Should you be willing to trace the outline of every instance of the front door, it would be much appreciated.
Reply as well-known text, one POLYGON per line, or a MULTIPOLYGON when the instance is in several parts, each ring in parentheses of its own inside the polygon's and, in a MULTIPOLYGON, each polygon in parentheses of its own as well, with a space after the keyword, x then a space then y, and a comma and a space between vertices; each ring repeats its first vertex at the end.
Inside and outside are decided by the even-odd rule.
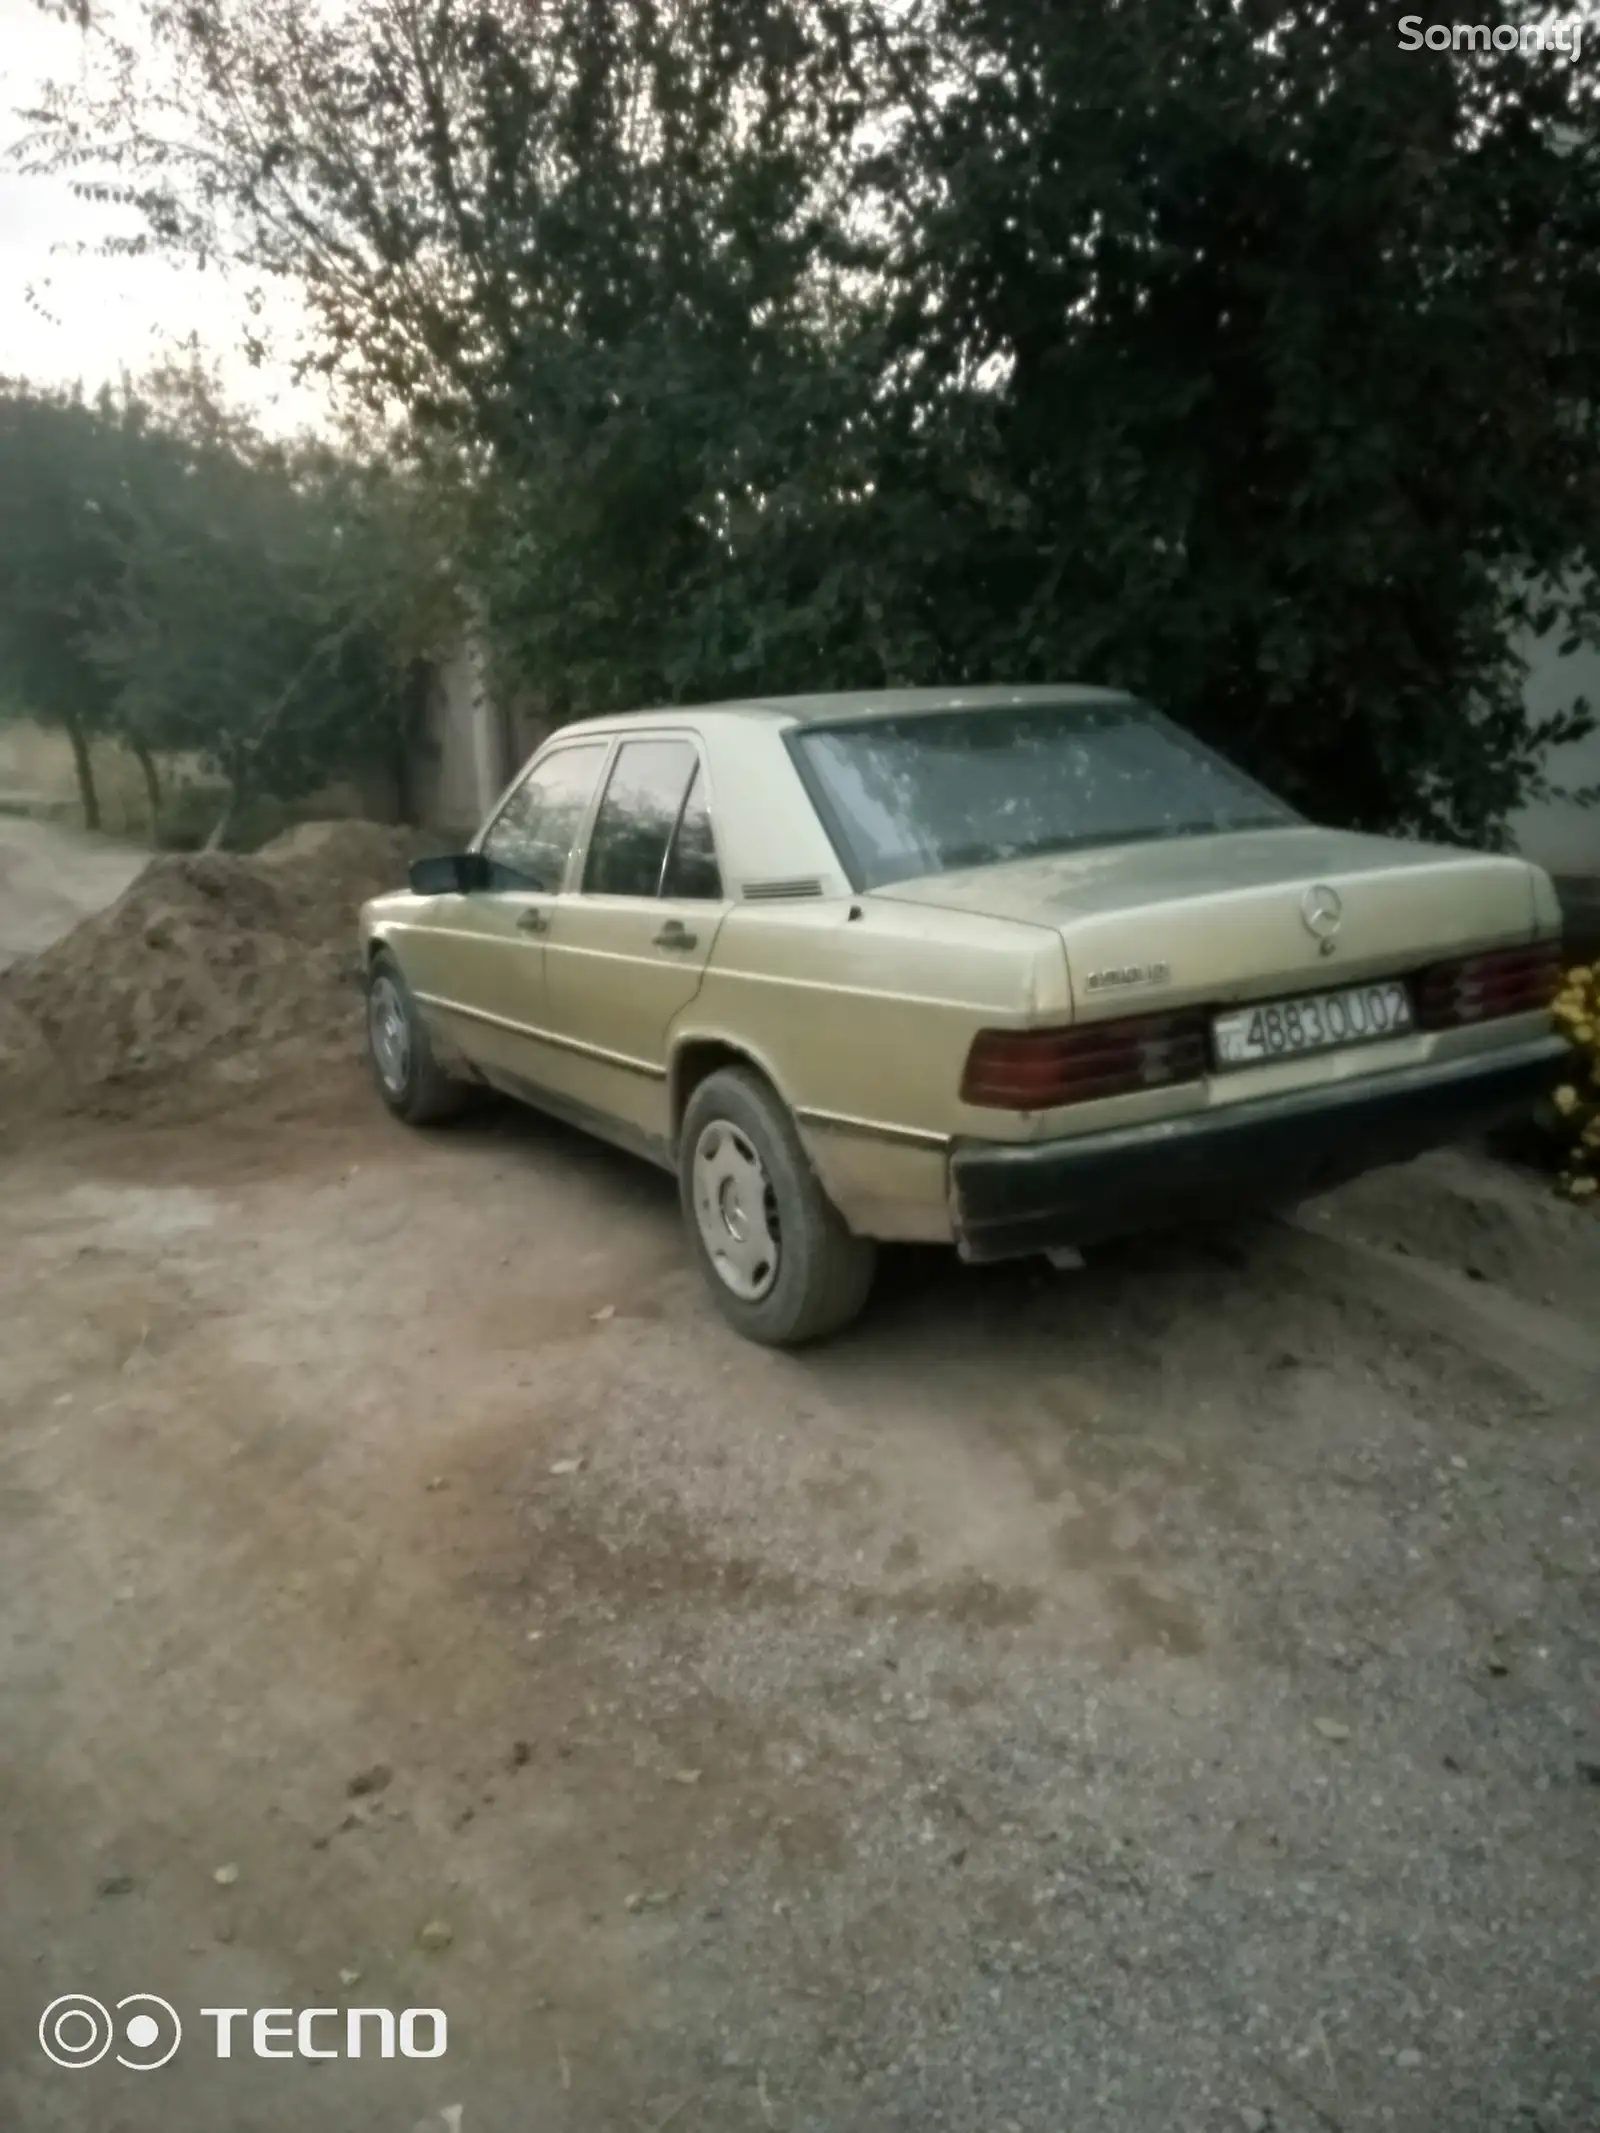
POLYGON ((545 1080, 549 1010, 545 947, 572 852, 592 799, 610 743, 599 740, 559 746, 544 753, 507 796, 477 843, 490 868, 486 888, 441 898, 428 926, 428 953, 419 991, 469 1058, 489 1071, 534 1084, 545 1080))
POLYGON ((672 1024, 698 991, 726 906, 717 867, 705 777, 697 745, 687 734, 634 735, 620 743, 588 842, 579 892, 561 899, 546 942, 550 1032, 568 1050, 561 1087, 570 1100, 602 1115, 618 1137, 663 1153, 670 1140, 666 1042, 672 1024))

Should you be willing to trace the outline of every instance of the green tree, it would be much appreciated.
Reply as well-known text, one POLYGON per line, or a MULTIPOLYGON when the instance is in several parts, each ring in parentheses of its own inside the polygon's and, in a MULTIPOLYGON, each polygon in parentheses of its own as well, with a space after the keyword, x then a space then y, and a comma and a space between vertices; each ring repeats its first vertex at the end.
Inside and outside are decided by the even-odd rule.
POLYGON ((49 158, 80 172, 113 160, 122 192, 144 205, 152 242, 230 253, 254 270, 300 281, 319 325, 314 360, 371 410, 400 409, 431 477, 467 500, 475 569, 497 637, 518 676, 557 711, 808 670, 827 644, 845 655, 870 636, 863 591, 844 551, 875 468, 872 243, 854 230, 848 143, 878 90, 849 5, 789 0, 487 0, 385 0, 373 9, 312 9, 291 0, 201 1, 147 14, 167 86, 157 95, 142 53, 108 45, 107 101, 56 98, 41 124, 49 158))
POLYGON ((369 408, 400 411, 408 450, 462 505, 463 547, 513 675, 555 710, 738 689, 973 677, 1105 679, 1143 688, 1323 817, 1487 836, 1537 781, 1544 748, 1584 726, 1583 708, 1530 730, 1510 642, 1522 621, 1594 631, 1600 455, 1600 151, 1592 73, 1549 53, 1402 52, 1387 4, 1301 10, 1270 0, 1089 0, 1068 10, 1017 0, 545 0, 387 0, 332 8, 306 0, 137 0, 158 54, 107 43, 101 85, 62 90, 41 115, 36 158, 112 178, 145 212, 149 240, 297 280, 317 321, 313 358, 369 408))
POLYGON ((90 655, 113 684, 123 726, 164 750, 196 754, 223 774, 231 797, 212 837, 220 841, 240 804, 261 792, 292 800, 339 774, 372 762, 403 766, 419 703, 418 663, 450 626, 454 591, 397 482, 314 439, 287 444, 264 438, 246 418, 222 405, 205 373, 190 362, 148 380, 123 425, 128 449, 113 540, 117 571, 90 638, 90 655))
POLYGON ((1530 728, 1509 636, 1520 625, 1595 634, 1600 507, 1600 140, 1594 75, 1551 53, 1415 53, 1402 49, 1388 0, 1309 10, 1172 0, 1041 9, 1022 0, 945 0, 927 14, 938 35, 892 135, 883 167, 917 173, 899 201, 895 248, 902 345, 985 471, 959 514, 970 535, 934 586, 958 660, 1032 677, 1063 671, 1132 684, 1171 706, 1313 811, 1351 822, 1485 835, 1536 781, 1543 751, 1585 727, 1585 707, 1530 728))
POLYGON ((160 808, 159 757, 196 756, 224 776, 231 798, 214 834, 221 838, 241 801, 261 792, 292 800, 335 776, 378 762, 392 769, 404 804, 406 763, 421 701, 422 662, 455 627, 456 588, 428 523, 429 506, 414 484, 320 441, 273 442, 219 400, 213 383, 191 359, 93 405, 19 385, 0 395, 0 681, 9 702, 64 729, 73 743, 88 826, 99 826, 89 743, 99 734, 122 740, 142 762, 154 815, 160 808))
POLYGON ((90 744, 116 725, 116 690, 89 653, 90 639, 99 608, 115 579, 116 561, 107 537, 105 501, 115 488, 115 429, 107 407, 87 406, 81 398, 0 379, 0 696, 15 710, 61 730, 71 745, 85 823, 92 831, 101 825, 90 744))

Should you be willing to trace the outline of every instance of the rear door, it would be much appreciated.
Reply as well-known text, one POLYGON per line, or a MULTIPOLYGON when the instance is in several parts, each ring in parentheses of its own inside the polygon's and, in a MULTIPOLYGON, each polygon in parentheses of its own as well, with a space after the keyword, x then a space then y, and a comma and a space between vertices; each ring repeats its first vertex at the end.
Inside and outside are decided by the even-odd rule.
POLYGON ((551 1033, 564 1050, 562 1090, 574 1104, 601 1115, 618 1137, 661 1152, 670 1138, 666 1042, 672 1022, 698 991, 719 925, 727 908, 716 857, 708 781, 698 739, 687 733, 632 734, 619 744, 589 837, 578 893, 564 898, 551 918, 547 966, 551 1033))
POLYGON ((543 753, 506 797, 476 843, 491 867, 486 889, 441 898, 429 930, 428 970, 420 990, 469 1057, 487 1068, 537 1084, 547 1083, 549 1005, 545 946, 568 871, 610 747, 606 739, 561 744, 543 753))

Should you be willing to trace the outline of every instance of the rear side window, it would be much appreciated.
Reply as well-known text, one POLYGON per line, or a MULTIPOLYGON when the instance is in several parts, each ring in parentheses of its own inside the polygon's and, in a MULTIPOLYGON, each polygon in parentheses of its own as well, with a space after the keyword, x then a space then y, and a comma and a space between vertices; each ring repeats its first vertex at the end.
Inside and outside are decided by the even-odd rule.
POLYGON ((650 898, 660 895, 663 872, 688 789, 699 768, 696 750, 687 740, 643 739, 624 743, 619 750, 590 839, 583 884, 585 893, 650 898))
POLYGON ((491 885, 496 888, 522 888, 557 893, 605 757, 607 743, 593 742, 559 749, 535 767, 509 797, 482 840, 481 850, 492 866, 491 885))
POLYGON ((663 897, 692 900, 720 900, 723 894, 715 849, 703 771, 697 766, 681 815, 663 879, 663 897))

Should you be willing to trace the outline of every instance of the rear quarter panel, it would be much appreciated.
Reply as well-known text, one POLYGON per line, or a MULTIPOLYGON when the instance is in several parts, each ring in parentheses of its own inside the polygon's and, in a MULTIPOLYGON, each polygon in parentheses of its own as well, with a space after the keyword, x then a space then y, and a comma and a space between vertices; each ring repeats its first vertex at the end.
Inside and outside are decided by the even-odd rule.
POLYGON ((846 898, 775 906, 736 906, 723 925, 700 994, 673 1027, 673 1049, 711 1040, 745 1053, 765 1073, 796 1118, 809 1153, 831 1197, 854 1229, 881 1237, 948 1240, 946 1152, 952 1133, 969 1130, 1009 1138, 1021 1124, 1011 1115, 975 1112, 958 1101, 966 1058, 976 1031, 995 1022, 1065 1019, 1071 1005, 1060 935, 1046 927, 846 898))
POLYGON ((1063 947, 1053 930, 946 913, 922 914, 857 903, 815 902, 783 907, 735 907, 724 924, 700 994, 674 1034, 721 1035, 757 1057, 794 1110, 815 1109, 905 1129, 947 1136, 959 1123, 952 1110, 974 1032, 997 1018, 1062 1019, 1070 1009, 1063 947))

